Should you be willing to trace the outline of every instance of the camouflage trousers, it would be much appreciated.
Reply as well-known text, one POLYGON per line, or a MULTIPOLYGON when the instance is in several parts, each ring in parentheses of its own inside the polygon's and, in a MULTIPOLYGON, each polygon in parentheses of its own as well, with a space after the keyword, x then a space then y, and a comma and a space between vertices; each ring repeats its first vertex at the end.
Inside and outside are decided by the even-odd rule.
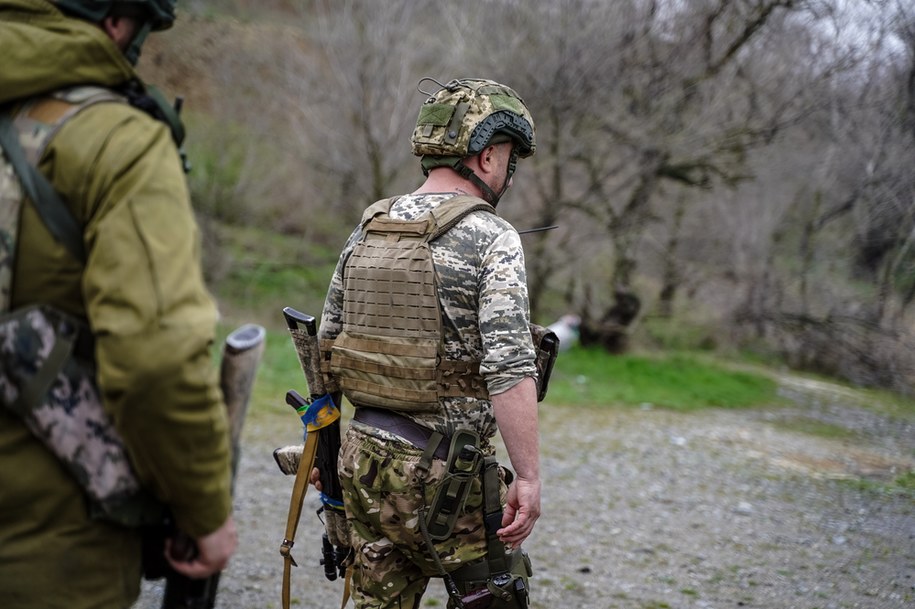
MULTIPOLYGON (((357 609, 417 609, 430 579, 441 574, 430 556, 420 528, 420 513, 424 505, 430 505, 437 485, 443 477, 446 463, 434 458, 424 489, 415 473, 422 452, 408 443, 378 439, 350 426, 342 445, 338 465, 355 556, 352 593, 357 609)), ((464 508, 458 519, 451 538, 434 545, 441 563, 448 572, 486 556, 486 538, 483 523, 482 482, 477 478, 473 484, 464 508)), ((503 503, 507 488, 503 481, 499 490, 503 503)))

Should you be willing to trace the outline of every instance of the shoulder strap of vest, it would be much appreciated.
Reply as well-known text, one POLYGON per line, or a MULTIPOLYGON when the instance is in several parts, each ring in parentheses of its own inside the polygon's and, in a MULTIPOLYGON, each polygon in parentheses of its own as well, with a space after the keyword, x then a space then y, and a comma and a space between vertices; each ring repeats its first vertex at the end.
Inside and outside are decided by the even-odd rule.
POLYGON ((368 207, 364 212, 361 220, 361 224, 364 228, 372 219, 381 214, 388 214, 391 206, 396 197, 379 200, 368 207))
POLYGON ((444 201, 430 212, 435 222, 435 226, 429 237, 429 241, 433 241, 449 230, 467 215, 475 211, 484 211, 495 214, 495 209, 481 198, 465 195, 460 195, 444 201))
POLYGON ((0 143, 22 184, 23 189, 51 234, 78 260, 85 261, 86 256, 83 241, 83 232, 80 224, 44 175, 36 168, 49 142, 65 123, 83 109, 100 102, 127 101, 123 97, 101 87, 84 86, 58 91, 49 98, 36 98, 28 101, 19 109, 15 121, 7 111, 0 112, 0 143), (21 133, 38 134, 39 141, 26 152, 20 143, 21 133), (31 118, 32 111, 41 118, 31 118))
MULTIPOLYGON (((405 225, 419 225, 429 217, 433 220, 428 236, 428 241, 433 241, 449 230, 465 216, 475 211, 484 211, 495 214, 495 210, 491 205, 479 198, 467 195, 459 195, 446 200, 426 214, 412 221, 401 221, 405 225)), ((388 215, 391 206, 396 199, 395 197, 377 201, 365 210, 361 219, 361 223, 364 228, 380 215, 388 215)), ((396 225, 399 221, 390 221, 396 225)))

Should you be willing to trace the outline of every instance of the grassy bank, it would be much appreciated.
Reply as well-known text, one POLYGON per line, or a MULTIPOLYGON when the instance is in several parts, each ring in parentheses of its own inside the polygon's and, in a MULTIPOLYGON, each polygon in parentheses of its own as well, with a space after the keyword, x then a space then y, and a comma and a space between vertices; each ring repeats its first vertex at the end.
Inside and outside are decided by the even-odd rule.
MULTIPOLYGON (((776 383, 764 375, 730 370, 724 365, 682 354, 651 357, 640 355, 611 355, 596 349, 573 349, 559 355, 546 400, 550 404, 583 407, 636 407, 644 405, 687 411, 708 407, 744 407, 777 403, 776 383)), ((255 387, 253 412, 285 412, 287 407, 282 403, 287 390, 295 389, 304 394, 306 385, 288 334, 284 330, 268 329, 267 345, 255 387)), ((229 328, 222 328, 223 336, 229 328)))
POLYGON ((741 408, 778 402, 775 380, 759 374, 732 370, 705 357, 700 358, 686 353, 675 352, 668 355, 651 356, 641 355, 613 355, 598 349, 574 348, 561 354, 556 365, 548 397, 552 403, 582 406, 651 406, 686 411, 709 407, 741 408))

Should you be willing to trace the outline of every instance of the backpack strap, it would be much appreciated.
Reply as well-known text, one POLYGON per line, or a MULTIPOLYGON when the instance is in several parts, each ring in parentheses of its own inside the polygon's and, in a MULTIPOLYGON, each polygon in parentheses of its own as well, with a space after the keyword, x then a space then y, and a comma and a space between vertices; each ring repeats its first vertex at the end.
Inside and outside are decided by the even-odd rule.
POLYGON ((79 261, 85 262, 86 256, 83 241, 83 227, 45 176, 36 168, 48 144, 66 122, 86 108, 101 102, 127 102, 125 97, 105 88, 96 86, 78 86, 57 91, 46 96, 35 97, 24 102, 13 115, 8 107, 0 113, 0 143, 22 184, 23 190, 33 204, 43 222, 54 237, 59 242, 79 261))
POLYGON ((28 162, 9 114, 4 112, 0 114, 0 144, 19 178, 26 194, 33 203, 40 217, 53 236, 78 260, 85 261, 85 252, 83 241, 82 229, 76 219, 46 178, 38 171, 36 167, 28 162))

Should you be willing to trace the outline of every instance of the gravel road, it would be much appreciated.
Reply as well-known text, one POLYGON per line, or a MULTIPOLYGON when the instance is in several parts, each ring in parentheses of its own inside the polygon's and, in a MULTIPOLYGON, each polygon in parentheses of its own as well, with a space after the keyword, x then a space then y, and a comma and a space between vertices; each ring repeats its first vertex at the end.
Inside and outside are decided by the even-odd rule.
MULTIPOLYGON (((883 414, 862 406, 857 394, 833 385, 784 377, 781 390, 794 405, 737 411, 713 410, 683 415, 645 405, 639 409, 577 409, 541 404, 543 514, 527 547, 534 563, 531 608, 633 609, 744 608, 805 609, 915 609, 915 502, 910 494, 887 491, 885 484, 915 469, 915 417, 883 414), (808 433, 815 424, 822 433, 808 433)), ((248 418, 236 499, 241 546, 222 580, 217 607, 225 609, 279 608, 282 562, 278 550, 284 531, 292 480, 280 474, 272 459, 272 449, 302 439, 294 414, 260 413, 248 418)), ((301 566, 293 571, 293 607, 339 608, 342 583, 326 581, 318 564, 321 527, 314 514, 318 499, 308 494, 294 554, 301 566)), ((136 609, 159 609, 162 585, 147 582, 136 609)), ((447 598, 439 581, 432 582, 422 607, 444 607, 447 598)))

